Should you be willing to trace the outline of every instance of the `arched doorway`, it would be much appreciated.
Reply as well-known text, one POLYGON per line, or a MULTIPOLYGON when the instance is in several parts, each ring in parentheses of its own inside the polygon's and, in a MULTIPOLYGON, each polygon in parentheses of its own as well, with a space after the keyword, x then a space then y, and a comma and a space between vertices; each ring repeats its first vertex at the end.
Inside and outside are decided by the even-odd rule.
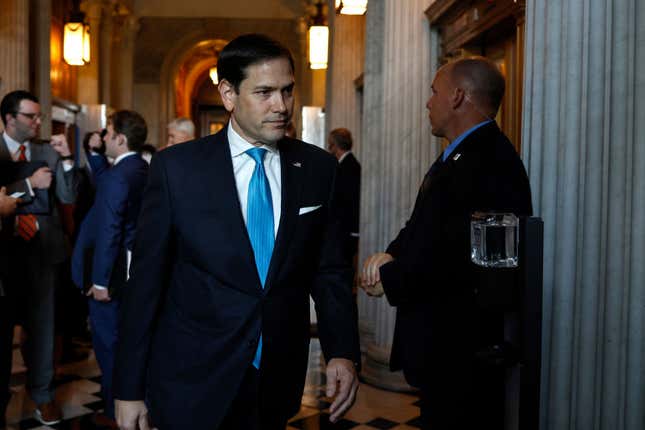
MULTIPOLYGON (((210 68, 216 65, 219 53, 228 42, 222 39, 205 38, 202 32, 196 32, 183 38, 169 51, 164 60, 161 71, 160 94, 161 105, 160 112, 159 142, 166 142, 167 136, 166 124, 175 117, 183 116, 191 118, 196 123, 196 131, 199 136, 207 134, 202 126, 203 119, 201 109, 204 100, 209 100, 208 109, 224 114, 224 110, 216 90, 208 75, 210 68), (202 102, 198 101, 201 96, 202 102)), ((218 118, 222 118, 221 114, 218 118)))

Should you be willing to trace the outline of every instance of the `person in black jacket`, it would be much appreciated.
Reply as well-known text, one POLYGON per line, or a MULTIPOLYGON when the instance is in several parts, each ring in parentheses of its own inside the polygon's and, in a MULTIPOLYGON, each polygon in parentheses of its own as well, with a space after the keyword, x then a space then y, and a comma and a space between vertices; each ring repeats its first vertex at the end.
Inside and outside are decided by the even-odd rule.
POLYGON ((432 94, 427 104, 433 134, 451 142, 425 175, 411 215, 405 226, 384 253, 378 253, 365 260, 362 273, 362 285, 369 294, 377 295, 383 290, 390 304, 398 308, 390 365, 393 370, 402 369, 408 382, 421 389, 421 412, 424 429, 503 428, 503 408, 504 368, 479 359, 480 352, 503 340, 503 328, 500 324, 500 311, 481 306, 478 286, 479 272, 470 260, 470 220, 474 211, 511 212, 519 216, 532 214, 530 185, 525 169, 512 144, 500 130, 494 120, 504 93, 504 78, 494 64, 483 58, 469 58, 445 65, 437 72, 432 85, 432 94))
POLYGON ((339 164, 335 184, 335 191, 338 207, 338 213, 343 231, 343 249, 349 260, 353 261, 358 250, 360 189, 361 166, 351 150, 353 145, 351 132, 345 128, 338 128, 331 131, 327 143, 328 151, 337 158, 339 164))
MULTIPOLYGON (((10 304, 7 298, 3 283, 7 275, 7 257, 9 238, 6 226, 3 230, 2 222, 0 225, 0 428, 4 428, 5 424, 5 411, 10 399, 9 382, 11 371, 11 363, 13 332, 13 326, 11 317, 10 304)), ((6 193, 6 189, 3 185, 0 189, 0 219, 11 217, 15 211, 20 199, 12 197, 6 193)), ((0 160, 0 184, 4 184, 11 183, 15 180, 16 164, 10 161, 0 160)), ((13 234, 13 229, 8 232, 13 234)))

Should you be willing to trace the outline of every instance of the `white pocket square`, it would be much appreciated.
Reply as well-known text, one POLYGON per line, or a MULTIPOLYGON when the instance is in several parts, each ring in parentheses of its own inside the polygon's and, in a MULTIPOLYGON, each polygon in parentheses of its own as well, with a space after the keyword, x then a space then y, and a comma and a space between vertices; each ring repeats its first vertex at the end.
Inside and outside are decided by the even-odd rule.
POLYGON ((318 206, 301 207, 299 210, 299 215, 302 215, 313 211, 318 209, 322 207, 322 205, 316 205, 318 206))

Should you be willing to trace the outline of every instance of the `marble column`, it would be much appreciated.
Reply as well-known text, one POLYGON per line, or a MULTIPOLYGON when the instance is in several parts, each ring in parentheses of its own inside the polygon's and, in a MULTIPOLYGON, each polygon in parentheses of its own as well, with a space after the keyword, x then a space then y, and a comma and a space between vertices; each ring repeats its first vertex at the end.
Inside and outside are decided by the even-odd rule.
POLYGON ((573 2, 537 0, 527 3, 523 130, 523 156, 530 176, 536 213, 544 219, 544 300, 541 429, 642 430, 645 426, 645 371, 645 146, 645 5, 641 0, 581 0, 573 2))
MULTIPOLYGON (((33 69, 35 73, 34 92, 39 99, 40 103, 41 111, 46 114, 51 114, 52 106, 52 96, 50 71, 51 67, 50 35, 51 29, 52 5, 50 0, 36 0, 35 21, 36 21, 34 46, 35 50, 33 69)), ((52 125, 50 120, 43 120, 40 129, 40 134, 42 138, 50 138, 52 131, 52 125)))
POLYGON ((90 27, 90 62, 78 68, 78 103, 83 104, 99 104, 99 62, 100 36, 101 19, 103 6, 101 0, 86 0, 82 5, 88 23, 90 27))
MULTIPOLYGON (((384 250, 409 217, 422 178, 441 148, 439 142, 431 136, 425 103, 429 97, 432 78, 436 69, 439 55, 438 36, 430 29, 424 14, 431 0, 370 0, 367 11, 361 157, 363 172, 361 191, 361 212, 360 263, 372 253, 384 250)), ((388 365, 395 319, 395 311, 384 298, 374 299, 359 291, 359 317, 363 349, 365 353, 363 376, 366 381, 389 389, 400 390, 409 389, 401 374, 389 372, 388 365)))
POLYGON ((12 91, 19 89, 29 90, 29 0, 0 0, 0 49, 2 53, 2 61, 0 61, 0 98, 12 91))
POLYGON ((113 5, 110 3, 106 3, 103 8, 103 11, 100 30, 97 35, 99 38, 99 61, 100 95, 99 99, 101 103, 111 107, 112 75, 111 71, 112 67, 112 46, 114 26, 113 5))
POLYGON ((357 89, 355 81, 362 75, 365 61, 365 16, 332 15, 330 27, 330 41, 329 64, 327 73, 326 134, 335 128, 342 127, 349 129, 353 136, 353 151, 360 159, 361 121, 362 98, 357 89))
POLYGON ((128 15, 123 18, 119 33, 118 41, 114 51, 118 53, 118 61, 114 70, 114 79, 112 79, 112 85, 116 89, 112 103, 113 107, 117 109, 133 109, 134 64, 134 51, 136 35, 139 29, 139 24, 138 17, 132 15, 128 15))

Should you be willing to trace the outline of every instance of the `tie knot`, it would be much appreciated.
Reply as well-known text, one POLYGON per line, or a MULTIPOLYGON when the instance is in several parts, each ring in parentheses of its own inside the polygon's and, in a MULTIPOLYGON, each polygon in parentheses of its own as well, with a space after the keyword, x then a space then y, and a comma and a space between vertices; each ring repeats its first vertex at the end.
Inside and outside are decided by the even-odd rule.
POLYGON ((258 164, 262 164, 264 156, 265 155, 267 151, 265 148, 255 147, 246 151, 247 154, 252 158, 253 158, 257 165, 258 164))

